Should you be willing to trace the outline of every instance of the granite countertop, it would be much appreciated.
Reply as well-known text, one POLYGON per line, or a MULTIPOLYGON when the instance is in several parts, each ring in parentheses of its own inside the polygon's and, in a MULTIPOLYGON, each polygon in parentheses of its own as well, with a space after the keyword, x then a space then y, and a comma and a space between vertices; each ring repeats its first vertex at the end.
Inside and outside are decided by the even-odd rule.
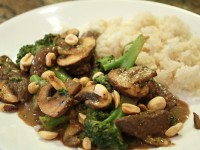
MULTIPOLYGON (((1 23, 17 15, 30 10, 36 8, 51 4, 61 2, 68 1, 70 0, 16 0, 18 1, 12 0, 0 0, 0 23, 1 23)), ((165 3, 182 8, 192 11, 198 14, 200 14, 200 0, 151 0, 153 1, 162 2, 160 3, 165 3)))

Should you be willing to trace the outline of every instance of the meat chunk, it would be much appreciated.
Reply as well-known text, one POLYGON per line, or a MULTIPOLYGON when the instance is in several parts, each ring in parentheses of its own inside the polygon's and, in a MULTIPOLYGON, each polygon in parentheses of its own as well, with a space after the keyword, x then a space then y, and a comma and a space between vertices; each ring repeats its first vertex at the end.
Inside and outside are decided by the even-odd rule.
POLYGON ((11 59, 7 56, 4 55, 0 57, 0 80, 7 80, 11 77, 16 77, 14 76, 20 77, 21 72, 20 70, 15 63, 13 63, 11 59))
POLYGON ((49 52, 54 53, 57 57, 57 53, 58 53, 56 48, 54 47, 48 47, 46 48, 45 48, 40 51, 36 54, 34 58, 30 69, 30 73, 31 75, 35 74, 40 76, 41 74, 47 70, 48 70, 48 67, 46 65, 46 56, 49 52))
POLYGON ((157 75, 156 71, 154 71, 148 68, 140 66, 136 66, 127 70, 123 68, 115 69, 110 71, 108 75, 108 77, 110 84, 120 92, 125 95, 129 97, 136 97, 140 98, 146 96, 149 92, 149 88, 147 84, 147 82, 157 75))
POLYGON ((116 120, 116 122, 115 122, 118 128, 123 132, 129 135, 137 137, 142 139, 146 139, 148 135, 149 136, 156 136, 163 135, 166 129, 167 130, 170 126, 170 119, 171 115, 168 111, 164 110, 161 110, 157 111, 151 111, 143 112, 139 114, 126 116, 120 119, 116 120))
POLYGON ((152 82, 148 82, 148 86, 150 90, 148 94, 145 98, 147 99, 151 99, 157 96, 161 96, 165 98, 166 102, 166 108, 164 109, 169 110, 172 108, 177 105, 178 98, 171 93, 166 87, 161 84, 154 82, 156 81, 150 81, 152 82))
POLYGON ((3 101, 11 103, 15 103, 21 101, 23 102, 30 99, 31 96, 28 91, 28 87, 27 89, 29 83, 28 79, 28 75, 20 70, 17 66, 18 65, 14 64, 10 58, 6 56, 1 56, 0 59, 0 99, 3 101))

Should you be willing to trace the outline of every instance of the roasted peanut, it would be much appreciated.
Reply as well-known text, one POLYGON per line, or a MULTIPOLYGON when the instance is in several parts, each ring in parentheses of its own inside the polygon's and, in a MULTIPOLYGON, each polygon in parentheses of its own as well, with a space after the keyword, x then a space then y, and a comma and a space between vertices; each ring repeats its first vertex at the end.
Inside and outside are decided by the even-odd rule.
POLYGON ((31 82, 28 86, 28 90, 30 94, 34 94, 37 93, 38 89, 39 89, 39 85, 35 82, 31 82))
POLYGON ((90 82, 87 82, 86 86, 85 84, 86 88, 88 86, 94 85, 94 82, 92 81, 88 81, 90 82))
POLYGON ((91 140, 87 137, 85 137, 82 142, 82 145, 85 150, 90 150, 91 148, 91 140))
POLYGON ((126 114, 135 114, 140 113, 140 108, 135 105, 127 103, 123 103, 122 106, 122 111, 126 114))
POLYGON ((101 75, 105 75, 104 74, 103 72, 96 72, 92 77, 93 80, 97 77, 101 75))
POLYGON ((120 103, 120 95, 115 89, 112 93, 112 98, 114 102, 115 106, 116 109, 119 105, 120 103))
POLYGON ((86 77, 81 77, 79 80, 79 81, 84 88, 86 85, 90 80, 90 78, 86 77))
POLYGON ((86 119, 86 115, 81 113, 78 113, 78 119, 81 124, 84 124, 84 120, 86 119))
POLYGON ((165 108, 166 106, 166 101, 163 97, 159 96, 158 96, 154 98, 149 101, 147 105, 147 108, 151 110, 161 110, 165 108))
POLYGON ((54 64, 56 60, 56 56, 55 53, 49 52, 46 56, 46 64, 48 67, 52 67, 54 64))
POLYGON ((27 71, 28 69, 28 67, 30 67, 32 63, 34 57, 31 53, 27 53, 20 61, 20 69, 23 71, 27 71))
POLYGON ((17 106, 16 106, 12 104, 6 104, 0 103, 0 111, 7 112, 16 112, 17 110, 17 106))
POLYGON ((106 99, 108 97, 108 93, 109 93, 105 86, 104 86, 101 84, 96 84, 94 89, 94 93, 100 96, 104 99, 106 99))
POLYGON ((56 90, 60 89, 64 88, 62 89, 66 89, 65 85, 60 79, 56 77, 54 72, 49 70, 47 71, 45 71, 41 76, 42 78, 47 79, 50 83, 56 90))
POLYGON ((78 39, 79 40, 77 36, 73 34, 67 34, 65 38, 65 42, 71 46, 76 45, 78 43, 78 39))
POLYGON ((38 132, 40 136, 40 137, 46 140, 51 140, 55 139, 58 135, 58 133, 57 132, 45 131, 40 131, 38 132))
POLYGON ((175 136, 183 127, 183 123, 179 122, 181 123, 177 123, 176 125, 170 127, 165 133, 166 136, 171 137, 175 136))

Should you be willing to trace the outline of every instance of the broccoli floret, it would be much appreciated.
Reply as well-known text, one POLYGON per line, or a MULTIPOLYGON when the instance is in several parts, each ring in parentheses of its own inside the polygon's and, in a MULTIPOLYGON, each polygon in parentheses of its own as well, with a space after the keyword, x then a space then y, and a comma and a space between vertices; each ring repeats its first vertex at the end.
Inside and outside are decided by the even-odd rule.
POLYGON ((56 127, 69 121, 69 117, 67 116, 62 116, 57 118, 53 118, 49 116, 41 116, 39 117, 40 121, 46 130, 52 130, 56 128, 56 127))
POLYGON ((105 86, 109 91, 112 89, 110 83, 109 83, 107 75, 102 75, 98 76, 95 78, 94 79, 95 84, 101 84, 105 86))
POLYGON ((127 68, 127 69, 131 68, 134 64, 139 53, 142 49, 143 46, 146 39, 143 35, 139 35, 135 40, 127 44, 126 46, 131 45, 127 52, 123 54, 120 58, 116 59, 112 56, 110 56, 104 57, 96 61, 98 62, 103 71, 107 71, 112 69, 120 67, 121 68, 127 68))
POLYGON ((57 35, 56 35, 49 33, 51 34, 46 34, 43 39, 41 39, 37 41, 33 44, 27 45, 22 46, 19 51, 17 55, 17 59, 16 62, 18 66, 20 61, 27 53, 31 52, 30 53, 34 55, 42 49, 42 48, 50 46, 55 46, 55 38, 59 36, 57 35))
MULTIPOLYGON (((95 115, 87 115, 87 117, 85 121, 84 122, 85 135, 89 137, 94 145, 101 149, 109 149, 120 150, 124 150, 126 149, 126 145, 123 141, 123 139, 119 130, 116 126, 113 121, 117 119, 117 118, 121 118, 124 115, 121 108, 121 104, 120 107, 119 107, 112 112, 111 113, 107 118, 102 121, 97 119, 99 118, 93 116, 98 116, 97 113, 98 115, 98 111, 96 111, 97 114, 95 115)), ((99 116, 102 116, 102 112, 100 113, 101 115, 99 116)))
POLYGON ((59 95, 63 96, 67 96, 68 95, 68 91, 63 88, 59 89, 58 90, 59 95))

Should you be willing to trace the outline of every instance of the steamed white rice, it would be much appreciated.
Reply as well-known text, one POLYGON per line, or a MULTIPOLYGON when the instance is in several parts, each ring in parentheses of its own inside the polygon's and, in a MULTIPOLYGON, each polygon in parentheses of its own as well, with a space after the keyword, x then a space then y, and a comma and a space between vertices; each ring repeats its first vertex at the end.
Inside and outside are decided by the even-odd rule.
POLYGON ((94 22, 89 25, 89 30, 95 30, 101 33, 101 34, 97 40, 97 44, 96 51, 98 56, 104 56, 112 54, 119 58, 122 49, 125 44, 131 41, 137 37, 141 33, 150 37, 145 44, 143 49, 136 60, 136 64, 146 66, 157 70, 158 76, 154 79, 158 82, 168 86, 171 91, 175 94, 186 93, 192 96, 200 96, 200 38, 191 36, 190 30, 186 24, 176 17, 172 16, 168 16, 160 18, 158 18, 153 15, 149 13, 144 13, 134 16, 131 20, 126 21, 121 18, 115 18, 108 20, 100 19, 94 22))

